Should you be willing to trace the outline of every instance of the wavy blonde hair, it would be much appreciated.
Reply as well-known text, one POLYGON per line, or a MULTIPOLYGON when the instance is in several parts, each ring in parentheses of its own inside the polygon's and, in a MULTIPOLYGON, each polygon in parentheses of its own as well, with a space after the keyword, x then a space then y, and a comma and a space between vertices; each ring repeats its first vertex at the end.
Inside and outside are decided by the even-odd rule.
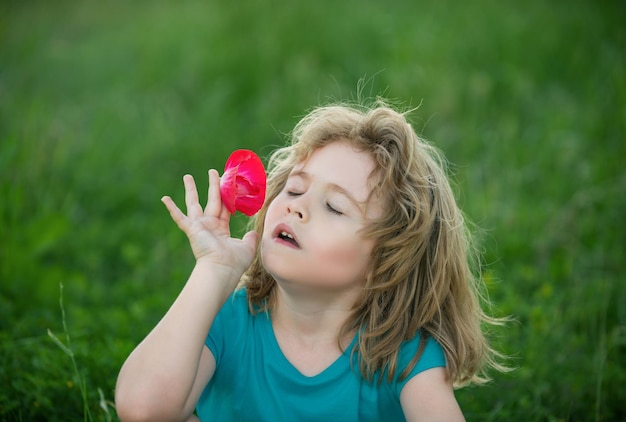
MULTIPOLYGON (((251 222, 251 228, 262 234, 268 206, 284 187, 288 176, 295 165, 305 160, 316 150, 332 142, 346 141, 359 150, 369 153, 376 165, 372 177, 373 195, 378 195, 384 208, 383 216, 370 224, 363 230, 363 235, 375 241, 364 287, 351 315, 342 328, 339 338, 351 332, 359 331, 359 340, 353 352, 357 352, 360 372, 368 380, 387 371, 389 382, 399 372, 399 379, 405 379, 420 357, 426 336, 430 335, 439 342, 445 353, 449 377, 455 386, 488 381, 485 368, 505 369, 494 359, 499 356, 489 345, 481 328, 482 323, 496 324, 500 321, 490 317, 480 308, 483 298, 480 280, 472 270, 476 268, 467 225, 454 197, 446 172, 445 162, 439 151, 416 135, 405 116, 378 100, 371 108, 341 105, 323 106, 312 111, 297 124, 292 132, 290 145, 275 151, 269 159, 267 197, 264 206, 251 222), (423 333, 420 346, 408 367, 398 369, 398 355, 401 343, 423 333)), ((263 267, 259 251, 242 280, 241 286, 246 286, 251 313, 272 310, 276 281, 263 267)))

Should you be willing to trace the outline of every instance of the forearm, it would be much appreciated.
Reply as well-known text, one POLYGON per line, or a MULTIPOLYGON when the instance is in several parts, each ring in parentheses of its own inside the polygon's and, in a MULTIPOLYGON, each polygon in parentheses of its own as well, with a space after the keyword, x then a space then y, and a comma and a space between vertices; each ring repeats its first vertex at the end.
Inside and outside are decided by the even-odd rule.
POLYGON ((163 318, 127 359, 120 372, 116 389, 116 398, 119 406, 125 405, 147 409, 163 409, 174 414, 183 411, 198 371, 199 362, 206 336, 220 308, 233 290, 239 275, 209 263, 198 261, 182 291, 163 318))

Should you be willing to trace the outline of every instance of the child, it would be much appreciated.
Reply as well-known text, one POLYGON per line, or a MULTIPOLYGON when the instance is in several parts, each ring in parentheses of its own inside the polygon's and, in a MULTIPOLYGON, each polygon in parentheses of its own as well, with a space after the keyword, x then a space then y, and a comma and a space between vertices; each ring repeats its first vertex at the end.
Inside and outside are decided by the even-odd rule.
POLYGON ((196 420, 194 409, 201 420, 248 421, 451 421, 464 420, 452 387, 482 381, 485 367, 499 367, 479 325, 498 322, 481 312, 478 284, 468 264, 471 256, 465 223, 455 201, 441 159, 435 149, 418 137, 402 115, 380 102, 369 110, 339 105, 317 108, 299 122, 292 133, 292 144, 275 152, 270 159, 266 202, 252 222, 254 229, 240 239, 229 237, 229 213, 221 203, 218 172, 209 170, 208 205, 202 209, 192 176, 184 176, 186 215, 167 197, 162 198, 174 221, 188 237, 197 262, 184 288, 165 316, 127 359, 120 372, 116 392, 117 411, 122 420, 196 420))

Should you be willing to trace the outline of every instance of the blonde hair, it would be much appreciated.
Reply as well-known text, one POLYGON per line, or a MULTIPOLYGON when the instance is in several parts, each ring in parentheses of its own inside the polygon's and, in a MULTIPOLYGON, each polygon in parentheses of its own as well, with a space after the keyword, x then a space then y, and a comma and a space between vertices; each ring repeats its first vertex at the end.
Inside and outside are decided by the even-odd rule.
MULTIPOLYGON (((472 272, 474 255, 464 217, 457 205, 447 177, 445 161, 437 150, 418 136, 404 116, 379 100, 372 108, 338 105, 320 107, 309 113, 294 127, 290 145, 278 150, 269 158, 267 196, 264 206, 251 222, 252 228, 262 234, 268 206, 283 188, 293 167, 308 158, 312 152, 332 142, 344 141, 370 154, 376 164, 372 177, 373 195, 378 195, 384 207, 383 217, 368 224, 362 235, 375 241, 364 287, 351 315, 342 328, 340 337, 358 330, 359 338, 354 352, 358 353, 359 371, 368 381, 387 370, 389 382, 399 371, 399 379, 405 379, 420 357, 426 336, 431 336, 439 342, 445 353, 449 378, 457 386, 488 381, 485 368, 504 369, 496 361, 497 353, 490 348, 481 328, 482 323, 499 323, 481 310, 480 278, 472 272), (398 355, 401 343, 421 334, 423 339, 411 363, 405 368, 398 368, 398 355)), ((259 252, 240 283, 247 288, 250 312, 269 311, 274 303, 275 279, 264 269, 259 252)))

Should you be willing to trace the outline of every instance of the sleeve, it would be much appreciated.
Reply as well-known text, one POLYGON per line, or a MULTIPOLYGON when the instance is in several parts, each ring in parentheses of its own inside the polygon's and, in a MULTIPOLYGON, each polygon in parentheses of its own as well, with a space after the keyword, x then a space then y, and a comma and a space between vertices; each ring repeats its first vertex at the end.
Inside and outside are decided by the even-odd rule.
MULTIPOLYGON (((401 381, 395 382, 395 393, 399 396, 402 389, 411 378, 423 371, 437 367, 446 367, 446 358, 442 347, 435 339, 429 336, 426 340, 426 345, 420 358, 407 377, 401 381)), ((421 336, 417 336, 413 339, 403 344, 400 350, 399 357, 399 364, 400 371, 408 366, 418 349, 420 344, 421 336)))
POLYGON ((232 340, 233 335, 242 331, 242 325, 245 325, 245 317, 242 313, 247 313, 247 299, 245 291, 240 290, 233 293, 227 300, 218 313, 207 336, 205 344, 214 356, 217 366, 219 366, 220 362, 227 352, 228 343, 232 340))

